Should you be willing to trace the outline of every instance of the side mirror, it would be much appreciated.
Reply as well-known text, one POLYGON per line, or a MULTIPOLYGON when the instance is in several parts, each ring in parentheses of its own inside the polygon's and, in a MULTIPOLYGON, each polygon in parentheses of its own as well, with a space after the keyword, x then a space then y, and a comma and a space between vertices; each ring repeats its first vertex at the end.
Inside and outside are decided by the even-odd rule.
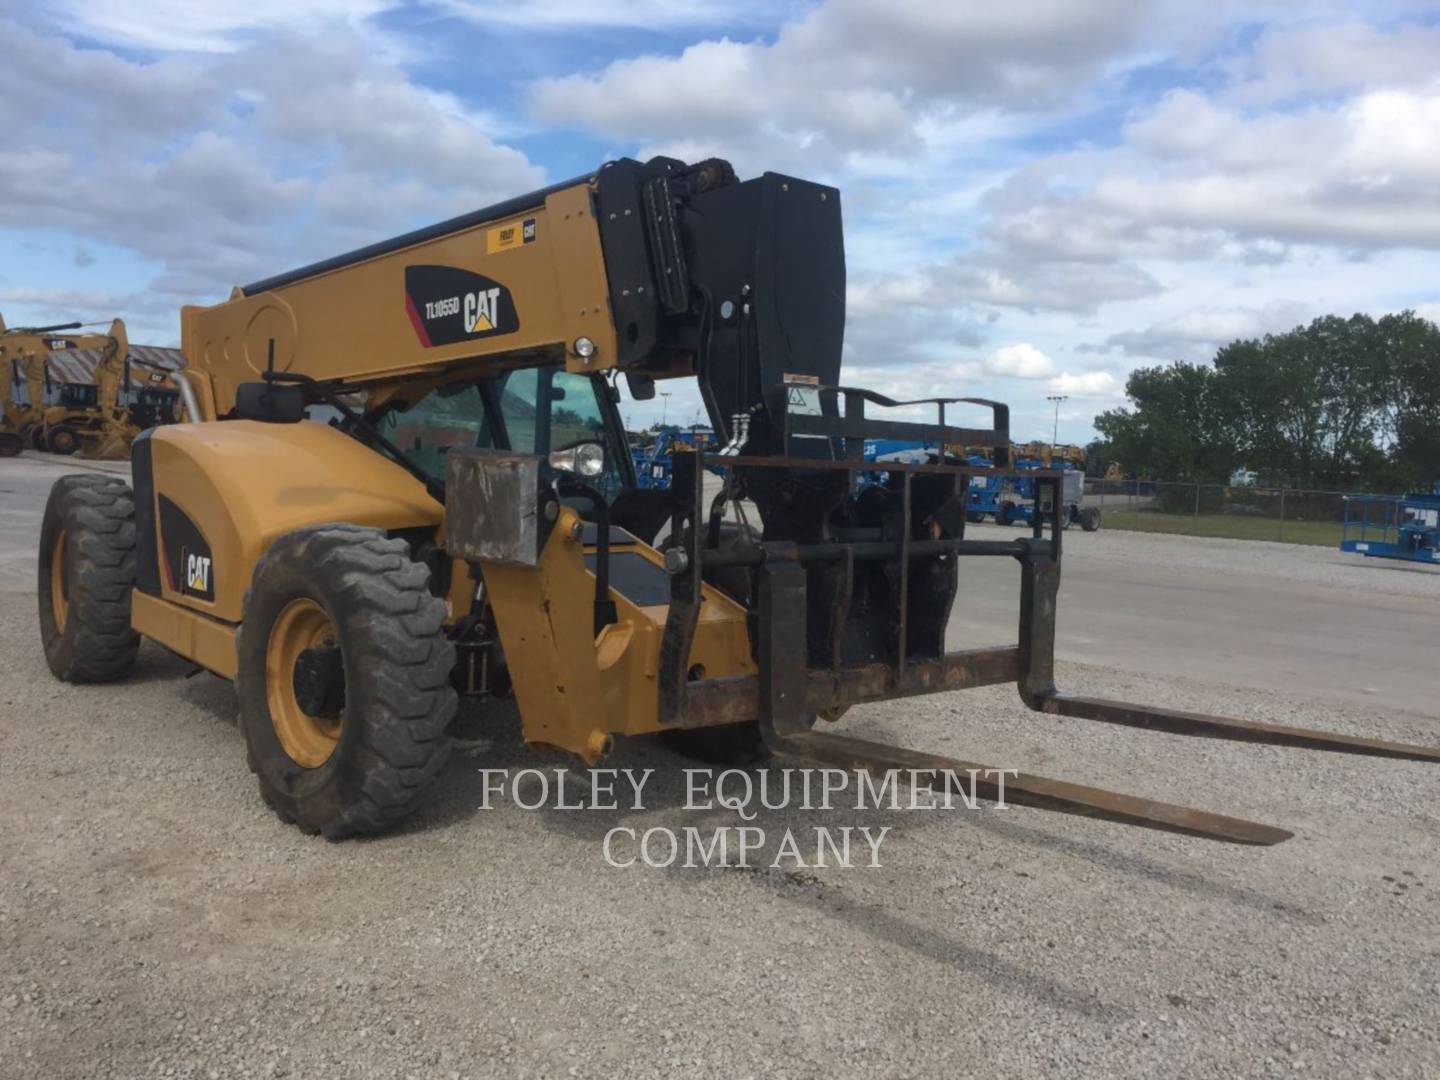
POLYGON ((656 395, 655 381, 652 377, 635 374, 626 374, 628 390, 632 399, 639 401, 645 401, 652 400, 656 395))
POLYGON ((306 388, 302 385, 259 382, 246 382, 238 385, 236 393, 235 414, 238 418, 271 423, 293 423, 304 419, 307 402, 306 388))

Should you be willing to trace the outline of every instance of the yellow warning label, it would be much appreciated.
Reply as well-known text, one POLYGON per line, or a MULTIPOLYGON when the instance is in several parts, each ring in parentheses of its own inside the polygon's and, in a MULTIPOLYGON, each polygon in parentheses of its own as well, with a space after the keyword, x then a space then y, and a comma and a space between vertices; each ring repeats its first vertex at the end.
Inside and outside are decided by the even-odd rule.
POLYGON ((487 254, 495 254, 511 250, 533 242, 536 236, 536 221, 532 218, 523 221, 508 224, 489 229, 486 235, 487 254))

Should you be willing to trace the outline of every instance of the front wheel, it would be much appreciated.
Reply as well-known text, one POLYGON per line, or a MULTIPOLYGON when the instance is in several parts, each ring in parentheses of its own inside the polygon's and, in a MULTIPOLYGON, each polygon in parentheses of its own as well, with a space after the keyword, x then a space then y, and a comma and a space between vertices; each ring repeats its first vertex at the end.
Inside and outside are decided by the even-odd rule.
POLYGON ((50 451, 58 455, 67 456, 75 453, 80 445, 80 436, 73 428, 67 425, 59 425, 48 432, 46 436, 46 443, 50 451))
POLYGON ((1080 515, 1080 523, 1083 530, 1089 532, 1097 531, 1101 525, 1101 513, 1098 507, 1088 507, 1081 510, 1080 515))
POLYGON ((412 560, 406 543, 374 529, 336 523, 279 537, 255 567, 238 641, 237 693, 250 764, 265 800, 283 820, 332 839, 382 830, 416 809, 448 758, 451 746, 448 730, 458 701, 450 682, 455 650, 443 631, 445 604, 428 591, 428 568, 412 560))
POLYGON ((136 570, 133 498, 130 487, 118 478, 100 475, 69 475, 54 482, 42 519, 38 571, 38 613, 43 648, 51 672, 63 681, 81 683, 105 682, 125 676, 133 666, 140 638, 131 627, 131 596, 136 570))

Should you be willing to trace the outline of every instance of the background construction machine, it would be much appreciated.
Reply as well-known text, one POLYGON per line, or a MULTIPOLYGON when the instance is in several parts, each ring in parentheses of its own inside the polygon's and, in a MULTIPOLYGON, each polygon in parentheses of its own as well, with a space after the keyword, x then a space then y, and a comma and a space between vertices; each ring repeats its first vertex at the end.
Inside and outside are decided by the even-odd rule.
MULTIPOLYGON (((845 768, 920 770, 914 781, 993 797, 998 778, 982 766, 813 730, 853 704, 1013 681, 1029 707, 1060 715, 1196 735, 1440 762, 1437 750, 1069 696, 1055 689, 1053 656, 1062 535, 1054 516, 1004 540, 965 537, 969 464, 865 462, 864 442, 875 437, 989 448, 998 471, 1009 466, 1008 409, 995 401, 949 398, 909 404, 838 384, 845 316, 845 269, 838 190, 774 173, 741 183, 725 161, 618 160, 591 174, 336 258, 236 288, 228 302, 181 313, 187 366, 178 383, 193 422, 156 428, 134 442, 133 489, 113 477, 71 476, 56 482, 42 527, 39 599, 41 637, 54 674, 78 682, 119 678, 131 667, 142 634, 235 683, 249 760, 264 797, 283 819, 333 838, 382 828, 413 809, 446 760, 458 694, 516 697, 526 741, 566 749, 591 764, 610 751, 614 737, 711 729, 731 744, 845 768), (616 407, 620 376, 636 398, 653 396, 655 379, 695 378, 720 445, 712 452, 675 450, 668 489, 640 488, 616 407), (1021 570, 1018 644, 948 652, 945 633, 960 593, 959 564, 974 558, 1015 559, 1021 570), (898 404, 927 406, 933 423, 884 419, 898 404), (712 498, 702 483, 707 464, 725 472, 712 498), (318 405, 331 422, 304 419, 318 405)), ((1269 845, 1290 835, 1274 827, 1023 774, 1003 786, 1009 801, 1224 840, 1269 845)), ((1025 478, 1058 499, 1061 473, 1034 469, 1025 478)))
POLYGON ((126 458, 131 441, 145 428, 177 420, 178 393, 169 368, 136 354, 173 354, 175 350, 157 350, 131 346, 123 320, 114 319, 105 334, 70 333, 83 327, 80 322, 7 330, 0 319, 0 364, 9 370, 4 392, 5 426, 0 448, 16 454, 25 446, 61 454, 80 452, 89 458, 126 458), (61 363, 83 373, 57 378, 56 366, 61 363), (19 402, 17 392, 23 384, 27 401, 19 402))
POLYGON ((13 456, 29 446, 34 446, 36 433, 43 432, 46 400, 46 335, 77 328, 78 322, 39 327, 9 329, 0 317, 0 369, 4 376, 0 396, 3 415, 0 419, 0 456, 13 456), (20 401, 17 391, 23 386, 26 391, 26 400, 20 401))

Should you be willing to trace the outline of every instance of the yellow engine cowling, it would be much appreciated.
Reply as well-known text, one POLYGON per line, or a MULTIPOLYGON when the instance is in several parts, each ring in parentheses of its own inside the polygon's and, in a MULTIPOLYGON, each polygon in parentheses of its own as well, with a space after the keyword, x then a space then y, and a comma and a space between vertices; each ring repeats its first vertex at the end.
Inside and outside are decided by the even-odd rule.
POLYGON ((328 425, 310 421, 282 425, 238 420, 221 423, 177 424, 156 428, 149 439, 155 522, 162 598, 231 623, 241 622, 243 599, 256 562, 276 538, 290 531, 324 523, 343 522, 391 530, 428 526, 439 527, 444 511, 416 479, 399 466, 328 425))

